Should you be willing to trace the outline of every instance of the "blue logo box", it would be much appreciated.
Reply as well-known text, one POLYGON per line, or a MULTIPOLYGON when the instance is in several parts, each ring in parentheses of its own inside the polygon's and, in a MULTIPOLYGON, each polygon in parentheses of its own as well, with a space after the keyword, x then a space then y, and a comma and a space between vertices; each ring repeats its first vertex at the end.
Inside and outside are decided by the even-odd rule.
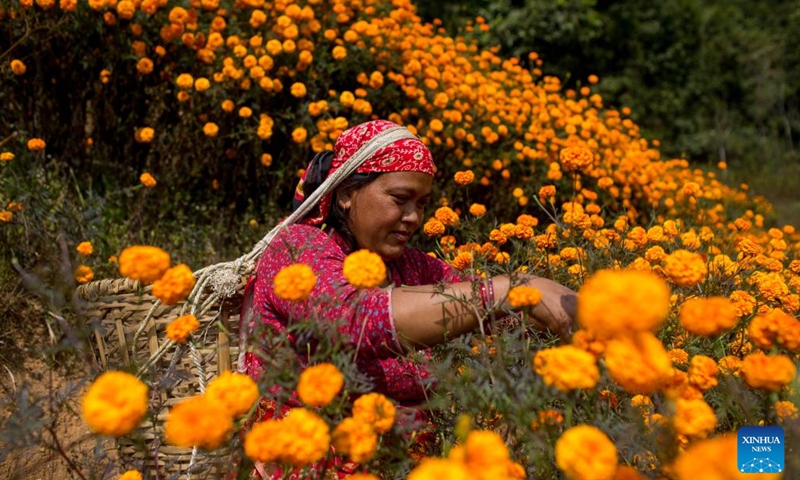
POLYGON ((756 474, 767 473, 782 473, 785 467, 785 453, 784 432, 783 428, 776 426, 747 426, 739 429, 737 435, 738 442, 737 461, 739 472, 756 474))

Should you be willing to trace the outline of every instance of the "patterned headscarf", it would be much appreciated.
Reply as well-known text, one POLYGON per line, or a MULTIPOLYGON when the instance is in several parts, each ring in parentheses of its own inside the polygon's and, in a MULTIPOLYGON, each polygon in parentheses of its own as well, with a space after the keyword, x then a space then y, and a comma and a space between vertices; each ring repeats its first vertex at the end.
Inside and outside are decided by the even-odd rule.
MULTIPOLYGON (((296 188, 294 202, 296 207, 304 201, 303 185, 307 182, 319 183, 339 169, 365 144, 377 134, 389 128, 398 126, 392 122, 381 119, 360 124, 343 132, 334 145, 334 150, 321 152, 314 157, 296 188), (328 170, 325 178, 320 177, 328 170)), ((431 154, 428 148, 417 138, 407 139, 398 140, 379 149, 355 171, 359 173, 418 172, 434 176, 434 166, 431 154)), ((322 224, 328 216, 333 198, 333 191, 320 199, 317 215, 303 219, 300 223, 318 226, 322 224)))

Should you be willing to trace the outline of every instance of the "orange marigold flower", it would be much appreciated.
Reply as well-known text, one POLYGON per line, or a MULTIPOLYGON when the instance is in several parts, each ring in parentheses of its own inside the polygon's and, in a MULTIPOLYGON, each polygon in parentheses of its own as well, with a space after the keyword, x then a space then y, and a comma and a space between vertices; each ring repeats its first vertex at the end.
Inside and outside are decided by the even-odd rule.
POLYGON ((296 82, 291 85, 290 90, 291 95, 297 98, 302 98, 306 96, 307 90, 305 84, 300 82, 296 82))
POLYGON ((204 396, 195 396, 183 401, 172 408, 169 413, 165 423, 164 432, 167 443, 178 446, 185 447, 197 446, 209 450, 217 449, 229 438, 233 430, 233 419, 224 405, 211 400, 204 396))
POLYGON ((579 329, 573 334, 571 343, 579 348, 592 354, 596 358, 600 358, 606 347, 606 342, 602 340, 597 339, 593 333, 584 329, 579 329))
POLYGON ((655 329, 665 319, 669 309, 670 292, 663 280, 653 273, 633 270, 601 270, 587 280, 580 290, 577 307, 577 317, 580 324, 585 328, 594 332, 601 338, 610 338, 655 329))
POLYGON ((378 441, 378 435, 370 424, 364 422, 352 417, 348 417, 336 426, 331 436, 332 440, 332 445, 338 454, 347 455, 351 461, 358 463, 363 463, 371 459, 376 453, 378 441))
POLYGON ((317 281, 317 277, 309 265, 300 263, 302 264, 295 264, 282 268, 275 277, 273 281, 276 295, 285 300, 296 301, 305 300, 309 296, 317 281))
POLYGON ((736 306, 728 299, 723 297, 716 297, 700 298, 696 297, 688 300, 681 306, 679 316, 681 325, 692 334, 710 337, 718 335, 733 328, 738 323, 739 317, 736 306))
POLYGON ((292 408, 282 422, 282 433, 278 439, 268 437, 263 440, 277 443, 280 448, 278 460, 292 465, 299 468, 322 459, 329 451, 331 439, 330 430, 326 422, 316 414, 303 408, 292 408))
POLYGON ((425 458, 408 475, 407 480, 432 480, 437 479, 460 480, 466 480, 472 477, 466 466, 460 461, 438 458, 425 458))
POLYGON ((218 125, 212 122, 208 122, 204 124, 203 129, 204 134, 208 137, 215 137, 218 135, 219 129, 218 125))
POLYGON ((148 246, 132 246, 123 250, 119 256, 119 267, 120 273, 124 276, 141 282, 145 284, 151 283, 160 278, 170 268, 170 257, 168 253, 158 247, 148 246))
POLYGON ((13 75, 20 76, 26 73, 27 68, 25 64, 21 60, 17 59, 13 59, 10 63, 10 65, 13 75))
POLYGON ((679 286, 686 287, 694 286, 702 282, 706 277, 708 272, 706 262, 702 255, 685 250, 680 249, 673 252, 664 259, 664 270, 672 282, 679 286))
POLYGON ((471 472, 475 472, 475 479, 490 479, 505 478, 510 480, 509 471, 510 455, 502 437, 496 432, 484 430, 476 430, 469 433, 463 446, 452 450, 449 456, 450 460, 461 460, 471 472))
POLYGON ((82 284, 87 283, 93 280, 94 276, 94 272, 89 266, 83 265, 79 265, 74 272, 74 277, 77 283, 82 284))
POLYGON ((731 375, 738 376, 742 365, 742 361, 737 357, 732 355, 728 355, 720 359, 718 363, 719 372, 723 375, 731 375))
POLYGON ((182 89, 189 89, 193 87, 194 83, 194 79, 191 74, 183 73, 178 76, 176 80, 177 86, 182 89))
POLYGON ((689 357, 688 353, 684 350, 679 348, 674 348, 667 352, 673 364, 678 365, 685 365, 689 362, 689 357))
POLYGON ((140 181, 142 185, 147 188, 153 188, 156 184, 157 183, 154 177, 149 173, 145 172, 140 175, 140 181))
MULTIPOLYGON (((733 460, 737 454, 737 440, 736 435, 725 435, 692 443, 686 450, 678 455, 670 470, 677 480, 714 479, 744 479, 750 476, 740 472, 737 467, 737 463, 733 460)), ((760 474, 759 478, 774 480, 781 478, 781 474, 760 474)))
POLYGON ((582 147, 568 147, 561 150, 560 155, 561 164, 566 171, 583 170, 591 165, 594 161, 594 154, 588 148, 582 147))
POLYGON ((700 399, 687 400, 679 397, 676 401, 675 414, 673 420, 673 424, 677 433, 689 437, 704 437, 713 432, 717 425, 717 420, 714 411, 704 400, 700 399))
POLYGON ((544 202, 549 199, 554 199, 556 192, 556 187, 553 185, 545 185, 539 189, 538 196, 540 201, 544 202))
POLYGON ((777 391, 794 379, 796 374, 796 367, 793 361, 788 357, 784 355, 778 355, 768 356, 759 353, 755 353, 746 356, 742 363, 741 375, 747 384, 753 388, 773 391, 777 391))
POLYGON ((750 315, 754 311, 756 303, 756 299, 746 291, 736 290, 730 294, 729 298, 736 308, 737 313, 740 317, 750 315))
POLYGON ((533 287, 522 285, 524 286, 516 286, 510 289, 508 293, 508 300, 511 306, 515 308, 538 305, 542 298, 542 292, 538 289, 533 287))
POLYGON ((15 157, 14 153, 8 152, 4 152, 0 153, 0 162, 8 162, 14 159, 15 157))
POLYGON ((796 420, 796 419, 800 418, 797 407, 790 401, 777 401, 773 406, 777 416, 782 421, 796 420))
POLYGON ((596 385, 600 375, 593 355, 573 345, 566 345, 557 347, 540 350, 533 359, 533 367, 535 372, 543 377, 544 383, 565 392, 576 389, 587 389, 592 388, 596 385))
POLYGON ((474 203, 470 205, 469 209, 469 213, 475 217, 479 217, 485 215, 487 210, 485 206, 481 204, 475 203, 474 203))
POLYGON ((467 268, 471 266, 473 262, 473 256, 471 252, 464 251, 457 254, 450 263, 451 266, 456 269, 462 271, 467 268))
POLYGON ((204 396, 210 400, 223 405, 231 416, 235 418, 241 417, 248 412, 259 398, 259 391, 258 386, 254 380, 248 375, 241 373, 233 372, 226 370, 221 374, 209 383, 204 396))
POLYGON ((459 171, 455 173, 454 178, 455 182, 460 185, 468 185, 472 183, 475 178, 475 173, 471 170, 467 170, 465 171, 459 171))
POLYGON ((328 363, 322 363, 317 365, 311 366, 305 369, 300 376, 297 387, 297 392, 299 397, 305 404, 315 407, 323 407, 330 404, 343 387, 344 381, 344 377, 335 365, 328 363))
POLYGON ((152 294, 160 300, 164 305, 172 305, 178 302, 185 300, 194 287, 196 282, 193 272, 186 264, 179 264, 167 270, 162 277, 153 283, 152 294))
POLYGON ((555 445, 555 458, 557 466, 569 480, 612 480, 617 464, 617 450, 614 444, 604 432, 591 425, 578 425, 565 431, 557 441, 555 445))
POLYGON ((45 140, 38 138, 33 138, 27 141, 27 146, 30 151, 40 151, 45 149, 46 145, 45 140))
POLYGON ((629 393, 634 394, 652 394, 670 378, 672 371, 672 363, 661 342, 652 334, 648 332, 641 332, 630 338, 624 337, 611 340, 607 343, 604 355, 606 366, 613 380, 629 393))
POLYGON ((5 210, 1 210, 3 211, 0 211, 0 221, 6 223, 10 223, 13 218, 13 212, 5 210))
POLYGON ((201 325, 195 315, 191 314, 186 314, 181 316, 180 316, 168 324, 166 330, 166 337, 174 342, 181 343, 185 342, 189 335, 198 329, 201 325))
POLYGON ((459 220, 458 214, 449 207, 440 207, 435 211, 434 216, 436 219, 440 221, 443 225, 452 227, 458 224, 459 220))
POLYGON ((76 246, 76 250, 80 255, 85 256, 90 256, 93 252, 93 247, 90 241, 85 241, 80 243, 76 246))
POLYGON ((147 385, 133 375, 125 372, 117 371, 109 371, 99 376, 92 384, 82 398, 82 416, 92 430, 99 434, 119 437, 128 434, 138 425, 148 408, 147 385))
POLYGON ((715 361, 710 357, 702 355, 696 355, 692 358, 688 373, 688 382, 703 392, 718 385, 717 377, 719 370, 715 361))
POLYGON ((141 480, 143 479, 142 475, 139 471, 135 470, 128 470, 121 475, 118 480, 141 480))
POLYGON ((396 408, 392 402, 386 397, 379 393, 369 393, 360 396, 354 403, 352 413, 353 417, 371 425, 377 433, 384 433, 390 430, 395 421, 396 413, 396 408))
POLYGON ((366 249, 362 249, 348 255, 343 262, 343 274, 346 280, 352 285, 357 288, 371 289, 380 286, 386 279, 386 268, 385 264, 379 255, 366 249))
POLYGON ((445 232, 445 227, 443 223, 435 218, 429 218, 426 222, 423 227, 423 232, 429 237, 441 235, 445 232))

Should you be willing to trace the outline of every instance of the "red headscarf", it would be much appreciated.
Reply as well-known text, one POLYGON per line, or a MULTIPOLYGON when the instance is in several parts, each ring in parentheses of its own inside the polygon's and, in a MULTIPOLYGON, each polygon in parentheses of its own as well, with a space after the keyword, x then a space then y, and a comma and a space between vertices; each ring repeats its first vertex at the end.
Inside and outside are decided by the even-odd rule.
MULTIPOLYGON (((379 149, 357 169, 356 173, 419 172, 429 175, 434 176, 434 165, 430 151, 418 138, 398 140, 379 149)), ((361 147, 377 134, 389 128, 398 126, 392 122, 384 120, 374 120, 357 125, 343 132, 334 145, 333 156, 328 176, 332 174, 348 161, 361 147)), ((300 223, 315 225, 321 225, 329 214, 333 196, 331 192, 320 199, 318 206, 318 216, 304 218, 300 223)), ((299 205, 304 200, 303 187, 307 176, 312 169, 311 163, 297 186, 295 193, 295 204, 299 205)))

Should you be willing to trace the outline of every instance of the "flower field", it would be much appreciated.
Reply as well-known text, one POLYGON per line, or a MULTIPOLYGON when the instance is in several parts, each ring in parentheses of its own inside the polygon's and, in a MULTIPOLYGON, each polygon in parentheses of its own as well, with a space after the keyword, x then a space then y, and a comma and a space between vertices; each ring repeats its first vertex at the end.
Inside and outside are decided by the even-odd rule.
MULTIPOLYGON (((736 431, 746 425, 779 425, 786 432, 786 470, 763 478, 800 478, 800 383, 797 370, 800 348, 800 233, 792 225, 775 225, 769 203, 725 182, 726 164, 701 169, 686 159, 661 158, 658 140, 644 139, 627 109, 609 109, 592 89, 601 80, 593 75, 566 90, 558 78, 543 76, 535 51, 520 61, 478 46, 477 36, 490 28, 480 17, 453 38, 435 24, 422 23, 409 0, 0 0, 0 113, 0 236, 14 253, 2 254, 3 263, 19 258, 25 268, 62 262, 67 290, 105 278, 127 277, 153 286, 151 292, 164 305, 181 304, 196 286, 195 270, 213 262, 194 236, 212 215, 238 235, 241 255, 286 212, 299 175, 314 153, 329 149, 346 128, 379 117, 406 126, 429 146, 437 165, 436 199, 413 242, 462 271, 477 274, 542 275, 579 291, 576 331, 567 340, 504 321, 489 334, 474 333, 413 357, 435 373, 424 418, 378 393, 355 365, 355 346, 343 339, 317 345, 301 371, 285 342, 275 339, 272 367, 257 384, 242 374, 223 374, 162 416, 153 404, 179 370, 95 373, 81 402, 82 417, 98 437, 130 437, 142 452, 153 447, 136 427, 152 419, 161 443, 201 454, 224 451, 226 472, 203 473, 214 478, 246 478, 257 462, 278 478, 328 478, 336 470, 354 479, 521 478, 588 480, 750 478, 736 468, 736 431), (303 403, 284 417, 254 423, 261 392, 280 405, 303 403), (62 255, 35 246, 61 231, 62 255), (160 224, 178 233, 158 234, 160 224)), ((348 256, 344 273, 352 285, 369 289, 381 283, 386 271, 378 256, 361 251, 348 256)), ((274 278, 280 297, 304 303, 321 273, 296 264, 274 278)), ((201 345, 198 319, 184 314, 165 328, 171 346, 201 345)), ((138 457, 108 478, 168 478, 138 457)), ((541 293, 519 287, 508 294, 519 316, 539 301, 541 293)), ((85 350, 92 341, 79 307, 62 305, 85 350)), ((315 336, 322 322, 303 317, 295 334, 315 336)), ((71 462, 75 478, 103 478, 104 472, 71 462)))

